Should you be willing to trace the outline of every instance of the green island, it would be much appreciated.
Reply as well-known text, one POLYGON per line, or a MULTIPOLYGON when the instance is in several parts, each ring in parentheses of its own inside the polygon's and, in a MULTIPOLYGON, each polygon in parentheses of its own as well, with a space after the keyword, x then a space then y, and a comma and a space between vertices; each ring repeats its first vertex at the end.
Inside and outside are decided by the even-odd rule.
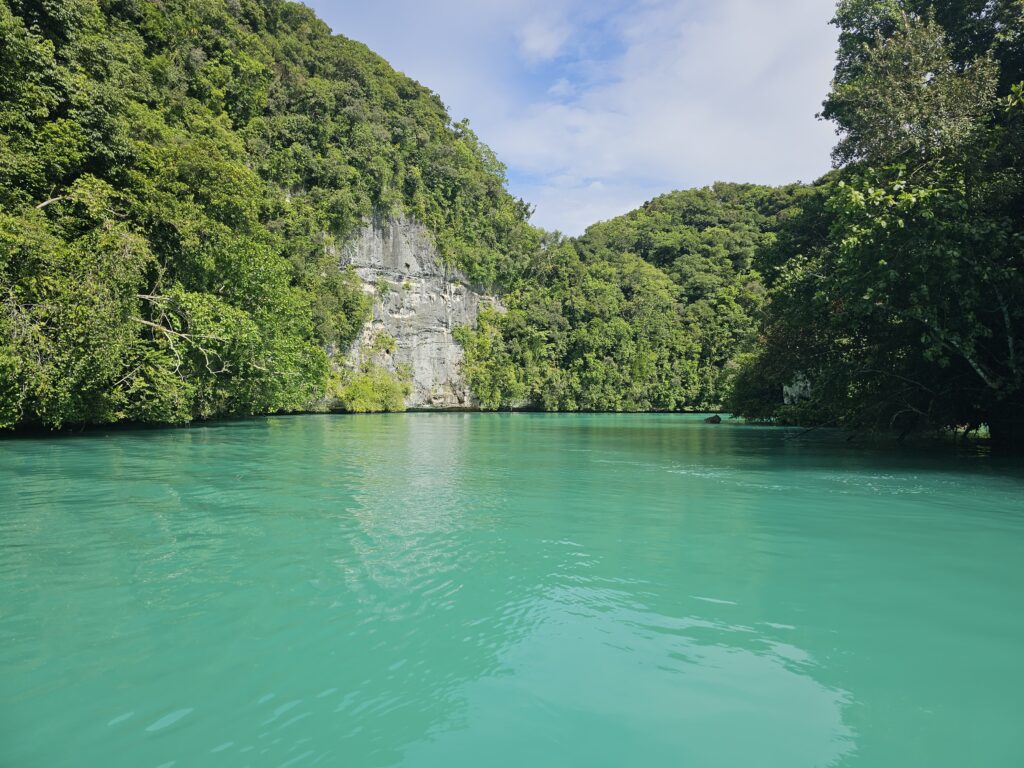
POLYGON ((406 381, 371 361, 355 367, 327 351, 349 349, 370 315, 373 299, 338 261, 338 246, 371 218, 404 215, 427 227, 442 261, 503 300, 456 333, 475 407, 581 411, 726 411, 758 420, 915 434, 988 429, 994 443, 1018 447, 1024 437, 1024 279, 1022 275, 1024 100, 1019 8, 1015 3, 843 1, 835 14, 841 38, 833 85, 821 113, 839 127, 835 170, 816 182, 776 188, 731 184, 668 193, 575 239, 530 226, 530 204, 507 193, 503 165, 463 121, 454 123, 439 98, 358 43, 331 32, 308 8, 290 2, 7 2, 0 5, 0 296, 0 426, 62 426, 126 422, 183 424, 193 420, 328 409, 401 410, 406 381))

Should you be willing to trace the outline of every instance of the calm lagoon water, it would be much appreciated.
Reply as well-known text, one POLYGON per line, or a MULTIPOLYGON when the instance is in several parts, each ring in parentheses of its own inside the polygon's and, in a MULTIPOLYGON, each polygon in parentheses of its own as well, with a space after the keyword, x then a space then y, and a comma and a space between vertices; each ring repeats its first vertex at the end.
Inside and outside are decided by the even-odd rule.
POLYGON ((692 416, 413 415, 277 418, 179 430, 123 431, 0 441, 0 764, 6 768, 209 766, 661 766, 793 768, 816 766, 1024 766, 1024 473, 1018 460, 858 449, 837 438, 734 425, 708 426, 692 416))

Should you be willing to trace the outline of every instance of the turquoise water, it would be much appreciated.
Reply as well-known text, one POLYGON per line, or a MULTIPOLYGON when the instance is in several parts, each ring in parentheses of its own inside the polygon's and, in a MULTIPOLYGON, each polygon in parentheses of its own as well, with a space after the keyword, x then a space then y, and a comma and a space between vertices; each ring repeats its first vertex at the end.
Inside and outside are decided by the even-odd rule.
POLYGON ((833 437, 733 425, 710 426, 691 416, 409 415, 374 417, 294 417, 176 430, 130 431, 0 441, 0 766, 314 766, 779 766, 1024 766, 1024 475, 1019 462, 935 452, 924 456, 860 448, 833 437))

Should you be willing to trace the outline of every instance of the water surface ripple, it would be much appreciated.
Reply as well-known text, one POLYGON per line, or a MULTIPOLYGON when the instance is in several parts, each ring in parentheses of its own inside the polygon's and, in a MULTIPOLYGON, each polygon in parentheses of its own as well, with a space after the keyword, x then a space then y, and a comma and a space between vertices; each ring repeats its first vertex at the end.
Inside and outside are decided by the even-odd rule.
POLYGON ((0 765, 20 768, 222 766, 687 766, 708 767, 917 766, 1024 766, 1020 696, 1024 680, 1024 472, 1018 462, 987 457, 883 452, 773 429, 707 424, 689 416, 413 415, 273 418, 176 430, 131 430, 0 441, 0 765))

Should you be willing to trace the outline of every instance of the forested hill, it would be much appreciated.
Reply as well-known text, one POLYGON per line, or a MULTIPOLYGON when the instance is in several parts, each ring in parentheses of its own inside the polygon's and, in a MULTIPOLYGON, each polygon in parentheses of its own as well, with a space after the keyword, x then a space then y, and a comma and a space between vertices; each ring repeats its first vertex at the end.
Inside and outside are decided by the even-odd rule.
POLYGON ((833 83, 821 113, 839 128, 834 170, 813 184, 776 188, 731 184, 667 194, 572 239, 529 226, 530 206, 507 193, 502 164, 463 122, 453 122, 438 97, 392 68, 363 45, 333 34, 305 6, 281 0, 0 0, 0 427, 137 421, 179 423, 218 416, 293 411, 359 401, 366 410, 402 404, 400 380, 329 363, 326 349, 344 350, 362 329, 373 300, 353 273, 339 269, 339 244, 366 222, 399 212, 427 226, 443 260, 503 299, 455 334, 465 353, 463 370, 481 407, 632 411, 719 408, 774 422, 891 430, 898 435, 988 426, 996 442, 1024 446, 1024 3, 1019 0, 840 0, 834 22, 841 33, 833 83))
POLYGON ((538 237, 527 224, 528 207, 505 192, 503 167, 464 123, 453 123, 438 97, 392 68, 363 45, 335 35, 303 5, 275 0, 0 0, 0 362, 0 427, 23 423, 53 426, 123 420, 173 422, 217 416, 303 409, 325 397, 334 385, 324 348, 347 346, 365 319, 368 301, 353 277, 337 269, 336 245, 367 217, 402 211, 429 225, 444 257, 484 285, 505 281, 538 237))
POLYGON ((700 409, 721 407, 730 388, 730 383, 745 355, 753 351, 757 337, 758 321, 766 296, 762 275, 776 241, 776 232, 787 217, 795 214, 808 191, 800 184, 777 188, 743 184, 718 183, 710 188, 672 192, 652 200, 634 213, 592 226, 578 242, 579 249, 588 259, 607 258, 610 253, 630 251, 665 272, 677 286, 682 324, 697 345, 696 374, 688 404, 700 409))
POLYGON ((766 293, 761 268, 775 242, 775 231, 786 217, 795 215, 808 189, 798 184, 781 188, 721 183, 709 188, 668 193, 625 215, 590 227, 581 238, 565 240, 551 237, 536 256, 527 280, 519 282, 508 295, 509 313, 485 317, 477 334, 466 334, 470 380, 486 406, 497 407, 524 403, 555 410, 664 410, 721 408, 741 363, 753 352, 766 293))
POLYGON ((669 409, 723 405, 735 413, 768 421, 886 431, 898 436, 987 427, 995 444, 1024 446, 1024 4, 1018 0, 841 0, 834 18, 841 38, 833 84, 822 113, 839 128, 834 170, 813 185, 774 189, 729 185, 666 195, 623 217, 597 225, 576 241, 548 242, 541 253, 531 282, 512 292, 509 314, 486 319, 467 346, 471 373, 488 405, 526 401, 550 408, 669 409))

